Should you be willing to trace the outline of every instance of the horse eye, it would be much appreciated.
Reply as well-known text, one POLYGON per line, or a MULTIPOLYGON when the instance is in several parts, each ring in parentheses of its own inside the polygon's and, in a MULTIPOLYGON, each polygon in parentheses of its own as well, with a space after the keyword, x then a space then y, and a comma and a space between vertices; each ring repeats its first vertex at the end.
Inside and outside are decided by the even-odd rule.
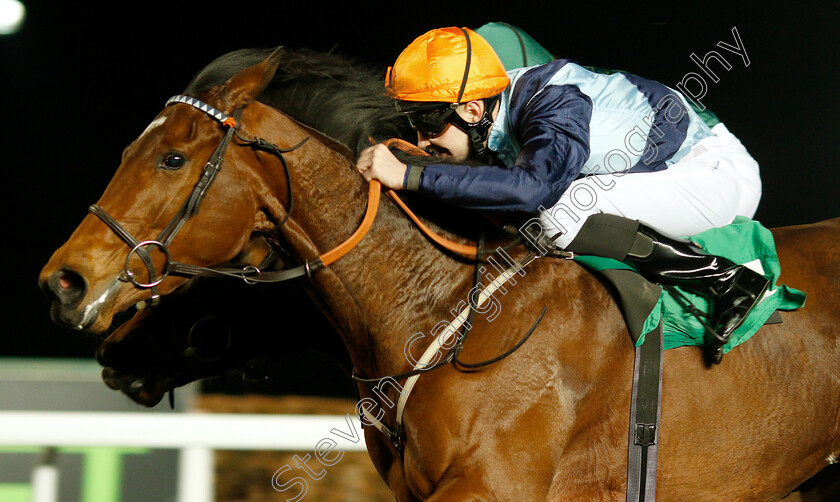
POLYGON ((181 168, 185 164, 187 160, 185 156, 176 152, 172 152, 165 155, 162 160, 159 166, 164 169, 173 170, 177 170, 181 168))

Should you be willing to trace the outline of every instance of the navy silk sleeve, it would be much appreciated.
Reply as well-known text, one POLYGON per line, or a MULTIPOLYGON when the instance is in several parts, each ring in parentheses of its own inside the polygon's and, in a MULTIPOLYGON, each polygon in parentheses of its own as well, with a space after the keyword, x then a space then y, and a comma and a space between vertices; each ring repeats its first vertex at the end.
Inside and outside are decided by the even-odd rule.
POLYGON ((555 204, 562 194, 579 175, 589 156, 589 126, 592 110, 592 101, 574 85, 555 86, 546 87, 530 100, 518 116, 513 126, 522 148, 513 167, 509 168, 489 165, 471 166, 452 164, 432 164, 425 167, 420 178, 419 192, 471 209, 537 212, 540 206, 548 208, 555 204))

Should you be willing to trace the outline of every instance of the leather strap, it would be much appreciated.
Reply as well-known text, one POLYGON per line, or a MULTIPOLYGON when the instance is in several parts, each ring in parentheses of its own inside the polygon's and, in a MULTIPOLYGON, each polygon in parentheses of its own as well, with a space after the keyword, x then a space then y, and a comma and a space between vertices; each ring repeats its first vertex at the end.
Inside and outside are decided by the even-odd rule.
POLYGON ((655 499, 662 384, 663 346, 663 329, 661 320, 657 327, 646 334, 643 343, 636 348, 629 432, 627 489, 626 502, 653 502, 655 499))
POLYGON ((210 268, 176 262, 170 263, 167 270, 170 274, 192 276, 217 277, 233 277, 242 279, 246 282, 255 283, 280 282, 304 276, 308 276, 315 271, 333 263, 345 255, 358 244, 370 229, 378 211, 381 189, 380 183, 376 180, 371 180, 369 184, 368 201, 366 212, 358 228, 344 241, 333 249, 322 254, 315 260, 306 262, 302 265, 288 270, 270 271, 262 271, 256 267, 250 266, 243 268, 210 268))
MULTIPOLYGON (((132 250, 136 252, 141 259, 149 274, 149 283, 154 284, 149 287, 152 293, 151 301, 155 301, 158 297, 157 283, 159 281, 156 275, 156 270, 151 256, 143 244, 136 239, 100 206, 93 204, 88 208, 91 213, 98 217, 117 234, 118 237, 129 246, 132 250)), ((120 275, 120 280, 127 281, 132 280, 127 274, 128 269, 126 262, 126 267, 120 275)), ((164 269, 164 278, 166 273, 164 269)), ((127 256, 130 258, 131 254, 127 256)))
MULTIPOLYGON (((395 427, 391 429, 371 414, 366 408, 362 407, 362 418, 392 440, 395 446, 401 444, 402 438, 405 411, 409 397, 419 378, 422 374, 450 362, 451 355, 436 363, 434 361, 438 359, 440 350, 452 344, 453 338, 457 336, 461 328, 474 311, 469 303, 463 308, 459 314, 445 329, 439 330, 439 333, 417 361, 412 371, 405 374, 375 379, 360 378, 353 376, 354 381, 366 383, 378 383, 386 378, 397 379, 407 375, 406 383, 401 389, 397 405, 395 427)), ((497 277, 484 289, 479 294, 475 302, 476 309, 480 308, 496 291, 504 286, 509 280, 537 258, 533 252, 529 252, 497 277)))
POLYGON ((249 266, 242 268, 210 268, 176 262, 171 262, 168 268, 169 273, 173 275, 212 277, 228 277, 241 279, 249 284, 260 283, 280 282, 311 274, 323 266, 313 262, 307 262, 303 265, 287 270, 278 270, 264 271, 254 266, 249 266))

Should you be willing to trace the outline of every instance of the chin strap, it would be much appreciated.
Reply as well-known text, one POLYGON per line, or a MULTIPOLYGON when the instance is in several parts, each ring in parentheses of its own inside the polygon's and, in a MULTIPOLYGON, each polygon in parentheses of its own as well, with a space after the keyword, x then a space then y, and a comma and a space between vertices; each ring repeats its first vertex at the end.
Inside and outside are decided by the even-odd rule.
POLYGON ((484 157, 489 151, 486 145, 490 130, 494 123, 492 115, 494 108, 499 101, 501 95, 497 95, 492 97, 484 99, 485 107, 484 113, 481 119, 477 122, 469 124, 466 132, 469 138, 471 146, 476 155, 480 158, 484 157))
POLYGON ((484 99, 484 111, 482 116, 477 122, 468 122, 456 113, 449 117, 449 121, 456 127, 467 134, 471 151, 479 158, 484 158, 491 152, 486 145, 489 133, 494 123, 493 112, 497 104, 501 98, 501 94, 484 99))

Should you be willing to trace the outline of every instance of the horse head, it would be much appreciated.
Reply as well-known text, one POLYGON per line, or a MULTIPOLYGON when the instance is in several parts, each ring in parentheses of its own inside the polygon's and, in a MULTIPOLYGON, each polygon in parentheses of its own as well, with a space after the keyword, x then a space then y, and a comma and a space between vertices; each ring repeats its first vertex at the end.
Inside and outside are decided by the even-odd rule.
MULTIPOLYGON (((66 243, 55 252, 40 274, 39 283, 52 299, 51 314, 56 323, 101 334, 109 327, 115 314, 150 297, 169 294, 187 281, 182 277, 165 277, 171 260, 199 266, 211 266, 230 260, 242 250, 252 234, 270 228, 273 220, 284 217, 282 207, 266 208, 259 194, 266 184, 277 184, 276 166, 270 163, 262 174, 254 170, 241 170, 240 166, 259 163, 264 154, 238 144, 232 133, 247 134, 247 127, 233 122, 221 123, 201 110, 182 102, 173 102, 161 111, 141 135, 125 149, 122 161, 102 196, 66 243)), ((229 117, 247 107, 264 89, 276 70, 279 55, 275 55, 236 73, 224 82, 197 94, 201 101, 229 117)), ((288 141, 298 143, 306 138, 301 131, 296 137, 287 137, 288 141)), ((285 184, 275 190, 282 194, 285 184)))
MULTIPOLYGON (((244 65, 206 68, 181 95, 175 96, 124 154, 123 160, 100 200, 70 238, 52 257, 40 275, 40 284, 52 297, 52 316, 59 324, 103 334, 117 315, 134 305, 157 304, 188 282, 179 275, 231 261, 255 233, 271 232, 289 256, 307 271, 314 297, 342 338, 356 373, 369 377, 398 374, 412 368, 425 349, 436 350, 430 337, 415 330, 434 332, 452 316, 463 317, 478 268, 474 261, 444 253, 387 199, 378 204, 378 185, 368 186, 352 162, 361 140, 397 136, 396 119, 405 124, 379 80, 363 79, 367 90, 354 94, 338 91, 345 79, 299 65, 311 81, 300 81, 296 68, 282 67, 291 74, 290 84, 277 69, 282 51, 244 65), (368 202, 380 211, 364 239, 350 239, 363 220, 368 202), (355 246, 350 253, 343 244, 351 240, 355 246), (341 249, 341 260, 332 252, 341 249)), ((105 375, 112 386, 128 390, 143 403, 152 404, 181 379, 161 354, 182 353, 185 345, 163 340, 144 347, 120 337, 151 323, 152 316, 142 313, 108 342, 127 348, 100 353, 102 363, 120 372, 105 375), (150 362, 152 373, 144 373, 132 365, 132 353, 150 362)), ((502 330, 506 333, 491 344, 474 344, 466 353, 473 362, 487 361, 509 349, 520 335, 513 319, 490 324, 492 312, 498 313, 499 301, 490 297, 479 314, 489 319, 475 331, 502 330)), ((367 432, 371 454, 389 484, 404 485, 401 473, 385 473, 401 461, 397 446, 377 430, 367 432)), ((434 227, 461 243, 477 231, 476 218, 458 218, 452 208, 437 209, 446 221, 434 227)), ((378 410, 393 424, 398 411, 392 407, 378 410)), ((515 310, 536 316, 539 306, 522 305, 515 310)), ((442 371, 429 378, 442 382, 452 372, 442 371)), ((375 392, 364 386, 359 393, 368 399, 375 392)), ((492 277, 490 268, 509 266, 496 264, 479 273, 492 277)), ((520 282, 545 280, 530 274, 520 282)))

